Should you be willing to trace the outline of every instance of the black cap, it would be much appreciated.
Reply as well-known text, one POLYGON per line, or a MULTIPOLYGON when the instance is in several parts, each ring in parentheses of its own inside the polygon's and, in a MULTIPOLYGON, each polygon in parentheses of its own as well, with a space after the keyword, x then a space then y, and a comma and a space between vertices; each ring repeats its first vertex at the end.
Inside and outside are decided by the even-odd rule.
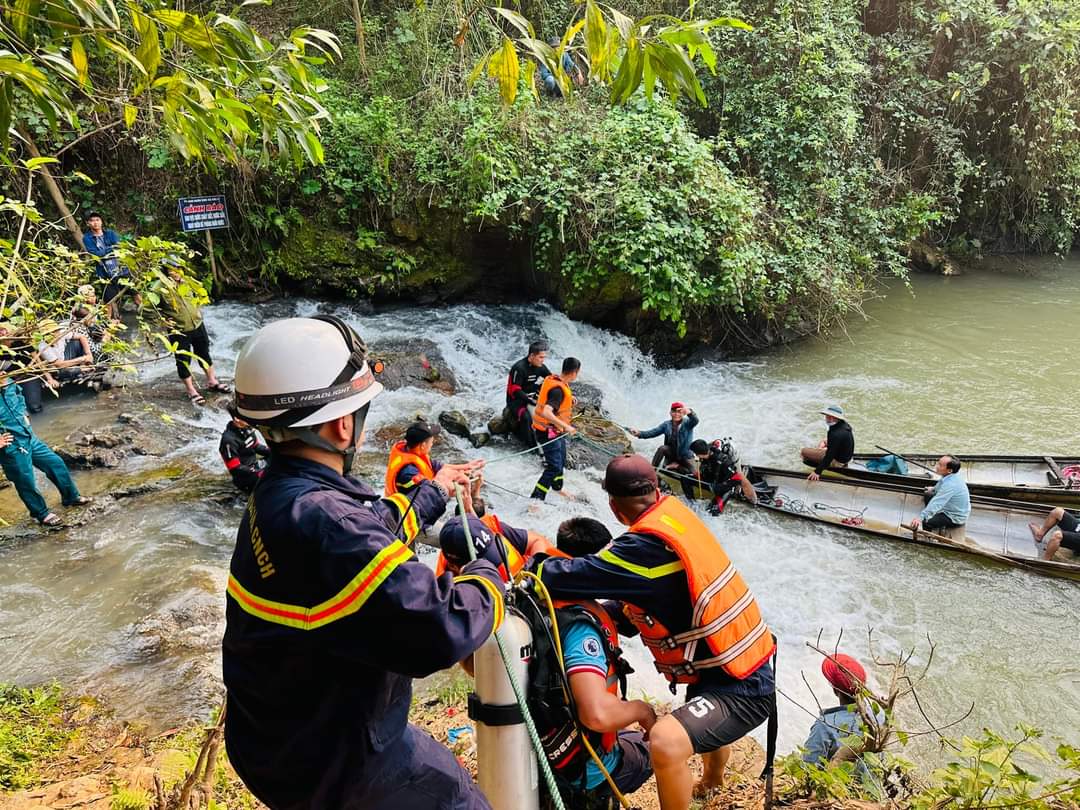
MULTIPOLYGON (((460 516, 455 516, 446 521, 439 535, 440 548, 447 560, 453 564, 461 566, 470 561, 463 523, 460 516)), ((495 536, 491 529, 479 519, 470 515, 468 518, 470 531, 478 559, 485 559, 497 566, 503 563, 500 552, 492 541, 495 536)))
POLYGON ((406 445, 410 446, 414 446, 422 442, 431 437, 439 435, 441 428, 438 424, 432 424, 425 421, 419 420, 410 425, 406 431, 405 436, 406 445))
POLYGON ((658 486, 656 471, 646 459, 637 454, 626 454, 613 458, 606 468, 603 488, 610 495, 616 497, 624 497, 646 495, 656 490, 658 486))

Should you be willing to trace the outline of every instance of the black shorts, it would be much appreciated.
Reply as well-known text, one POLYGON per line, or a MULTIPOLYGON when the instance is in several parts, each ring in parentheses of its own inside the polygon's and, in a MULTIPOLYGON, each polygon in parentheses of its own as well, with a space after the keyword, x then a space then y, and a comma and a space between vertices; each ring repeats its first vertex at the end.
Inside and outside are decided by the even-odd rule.
POLYGON ((751 697, 710 690, 706 687, 689 698, 687 703, 671 712, 686 731, 692 743, 694 752, 699 754, 711 752, 740 739, 767 720, 774 700, 773 695, 751 697))
POLYGON ((641 732, 637 731, 620 731, 618 735, 618 745, 622 753, 622 757, 619 765, 611 775, 621 793, 632 793, 639 789, 652 775, 651 757, 648 744, 641 732))
POLYGON ((1080 516, 1073 512, 1065 511, 1062 518, 1058 523, 1057 527, 1062 533, 1062 537, 1061 546, 1074 552, 1080 553, 1080 516))

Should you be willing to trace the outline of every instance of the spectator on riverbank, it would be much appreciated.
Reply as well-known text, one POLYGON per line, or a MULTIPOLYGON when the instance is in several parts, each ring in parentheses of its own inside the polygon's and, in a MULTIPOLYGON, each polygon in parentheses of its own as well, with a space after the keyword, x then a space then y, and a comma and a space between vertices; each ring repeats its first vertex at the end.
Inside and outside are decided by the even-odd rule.
MULTIPOLYGON (((563 94, 555 76, 543 62, 538 62, 538 73, 547 95, 557 98, 561 98, 563 94)), ((561 62, 562 69, 577 86, 582 86, 585 80, 584 73, 574 62, 569 51, 564 50, 561 62)), ((557 52, 561 44, 560 38, 551 38, 548 42, 549 46, 557 52)))
POLYGON ((207 390, 219 393, 230 393, 232 389, 217 379, 210 352, 210 342, 198 301, 197 290, 194 283, 187 279, 180 267, 171 264, 166 267, 166 277, 160 289, 160 312, 168 319, 173 330, 168 337, 175 346, 174 354, 178 376, 185 386, 190 401, 197 406, 205 405, 206 401, 195 385, 190 366, 192 355, 196 359, 207 377, 207 390))
POLYGON ((93 357, 91 344, 85 331, 72 328, 65 328, 53 320, 41 321, 39 326, 43 339, 38 345, 37 354, 48 370, 44 374, 47 384, 51 387, 56 387, 57 382, 61 385, 72 383, 84 383, 93 388, 100 388, 98 376, 92 371, 93 357))
MULTIPOLYGON (((63 506, 83 506, 91 501, 80 494, 66 466, 57 454, 36 436, 32 429, 24 397, 18 385, 14 384, 10 376, 4 376, 0 381, 0 466, 32 517, 46 527, 59 527, 63 525, 61 518, 50 510, 35 481, 34 468, 40 469, 61 493, 63 506)), ((0 342, 6 343, 11 330, 0 326, 0 342)))
POLYGON ((92 211, 87 217, 86 222, 88 230, 83 234, 83 244, 86 251, 97 258, 95 273, 97 278, 105 282, 103 300, 112 318, 119 320, 120 314, 120 300, 127 279, 130 279, 130 272, 121 265, 115 251, 122 238, 114 230, 104 228, 102 215, 92 211))
POLYGON ((841 468, 847 466, 854 454, 854 438, 852 428, 846 420, 842 407, 830 405, 820 412, 825 418, 828 429, 827 438, 816 448, 804 448, 800 451, 803 463, 816 468, 807 478, 811 481, 817 481, 824 470, 828 468, 841 468))
POLYGON ((913 530, 917 530, 921 527, 928 531, 957 528, 965 524, 971 512, 970 494, 966 483, 958 474, 961 467, 961 461, 951 454, 940 457, 935 467, 935 473, 942 477, 933 487, 926 488, 924 492, 925 507, 918 518, 912 521, 910 525, 913 530))
MULTIPOLYGON (((859 711, 860 692, 865 692, 866 672, 862 665, 851 656, 841 653, 837 653, 824 658, 821 668, 822 674, 831 686, 840 705, 823 710, 811 729, 809 736, 803 746, 803 760, 808 763, 821 765, 857 758, 862 752, 862 741, 867 733, 866 723, 859 711)), ((873 711, 877 724, 885 724, 884 712, 875 707, 873 711)), ((866 767, 860 758, 857 768, 858 773, 865 777, 869 775, 866 767)))

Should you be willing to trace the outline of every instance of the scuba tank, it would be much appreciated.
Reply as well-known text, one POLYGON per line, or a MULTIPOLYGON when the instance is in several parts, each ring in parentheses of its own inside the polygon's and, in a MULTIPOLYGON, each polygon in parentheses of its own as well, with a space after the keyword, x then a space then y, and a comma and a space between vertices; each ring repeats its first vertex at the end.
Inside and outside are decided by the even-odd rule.
MULTIPOLYGON (((494 810, 537 810, 539 805, 537 761, 522 714, 501 657, 494 633, 474 655, 475 692, 469 696, 469 716, 476 724, 478 783, 494 810)), ((518 615, 508 610, 500 631, 512 659, 519 683, 527 684, 529 663, 532 656, 532 636, 528 623, 518 615)))

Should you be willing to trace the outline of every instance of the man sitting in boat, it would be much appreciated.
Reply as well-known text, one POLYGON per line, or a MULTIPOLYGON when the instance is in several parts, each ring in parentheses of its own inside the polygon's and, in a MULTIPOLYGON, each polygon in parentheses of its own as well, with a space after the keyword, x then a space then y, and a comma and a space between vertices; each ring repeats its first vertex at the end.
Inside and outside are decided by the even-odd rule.
MULTIPOLYGON (((850 747, 844 743, 850 738, 862 739, 868 732, 859 708, 860 692, 865 692, 866 674, 862 665, 849 655, 837 653, 824 658, 821 668, 822 674, 832 687, 834 694, 839 701, 839 705, 822 711, 820 716, 813 725, 809 736, 803 746, 803 761, 812 764, 828 764, 835 760, 843 761, 858 755, 862 746, 850 747)), ((874 716, 879 724, 885 724, 885 714, 875 707, 874 716)), ((867 774, 865 764, 860 760, 857 770, 862 776, 867 774)))
MULTIPOLYGON (((738 491, 749 503, 756 504, 757 496, 753 486, 741 469, 738 454, 731 443, 730 439, 725 438, 708 444, 703 440, 696 440, 690 445, 699 463, 699 481, 701 486, 711 491, 715 499, 709 508, 710 513, 717 515, 722 513, 727 502, 738 491)), ((689 500, 694 498, 695 482, 683 478, 682 483, 684 493, 689 500)))
POLYGON ((925 507, 918 518, 912 521, 910 525, 913 530, 917 530, 921 527, 928 531, 957 528, 965 524, 971 512, 970 496, 967 484, 960 476, 961 462, 956 456, 945 455, 938 459, 934 472, 942 478, 932 487, 926 488, 924 494, 925 507))
POLYGON ((828 429, 827 438, 816 448, 804 448, 800 451, 804 464, 815 467, 814 471, 807 477, 811 481, 817 481, 824 470, 828 468, 842 468, 847 466, 854 454, 855 446, 852 428, 846 420, 842 408, 831 404, 820 412, 825 418, 828 429))
MULTIPOLYGON (((558 638, 562 649, 562 674, 552 667, 533 669, 533 681, 530 685, 530 706, 537 721, 538 730, 568 810, 608 807, 612 796, 605 770, 622 795, 635 792, 653 775, 649 747, 641 730, 627 730, 635 723, 647 732, 656 721, 656 713, 646 701, 620 699, 620 691, 625 694, 626 675, 630 670, 622 658, 615 621, 599 603, 591 600, 555 601, 558 638), (580 740, 583 734, 603 765, 603 770, 580 740), (563 690, 568 683, 577 716, 573 715, 563 690)), ((558 555, 564 557, 576 558, 599 553, 611 543, 612 535, 603 523, 591 518, 577 517, 562 522, 557 533, 558 555)), ((544 626, 533 629, 534 650, 541 649, 557 667, 556 651, 545 649, 553 628, 545 610, 544 626)))
POLYGON ((1046 539, 1047 533, 1051 533, 1042 557, 1047 560, 1052 560, 1059 548, 1063 547, 1075 553, 1080 554, 1080 513, 1071 512, 1059 507, 1052 509, 1041 527, 1034 523, 1030 523, 1029 527, 1037 544, 1041 544, 1046 539))

